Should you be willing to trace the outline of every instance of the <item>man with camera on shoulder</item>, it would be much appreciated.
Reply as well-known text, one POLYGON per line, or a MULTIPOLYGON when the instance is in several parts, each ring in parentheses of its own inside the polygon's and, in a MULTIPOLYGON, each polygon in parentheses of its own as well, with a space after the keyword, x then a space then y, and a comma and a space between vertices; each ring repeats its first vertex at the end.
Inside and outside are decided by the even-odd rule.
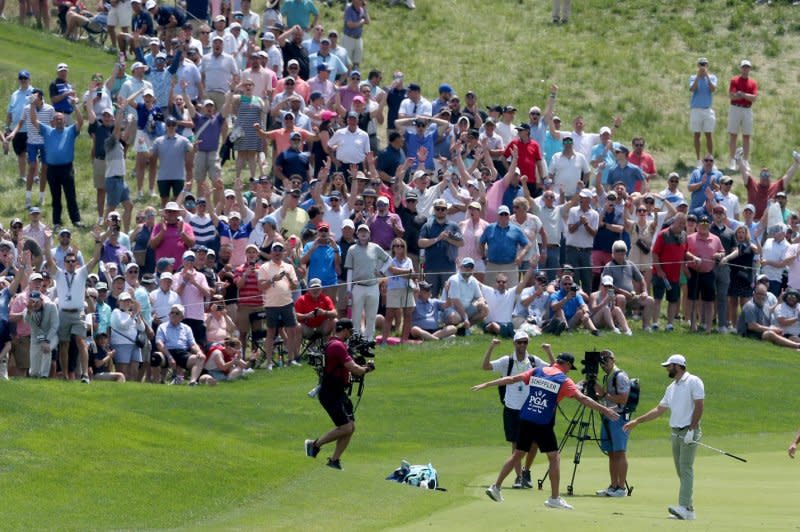
POLYGON ((625 406, 627 402, 631 386, 630 379, 627 374, 616 366, 614 353, 608 349, 601 352, 600 366, 606 374, 602 383, 595 382, 595 391, 600 402, 618 414, 619 418, 613 421, 603 414, 600 446, 602 450, 608 454, 609 460, 610 483, 609 487, 596 491, 597 496, 622 497, 627 496, 628 492, 626 479, 628 466, 626 455, 628 435, 622 428, 626 422, 628 417, 625 413, 625 406))
POLYGON ((315 458, 323 445, 336 441, 335 449, 327 464, 330 468, 342 470, 340 458, 349 444, 355 429, 355 419, 353 406, 346 391, 350 383, 351 373, 360 376, 374 370, 374 364, 370 362, 363 366, 356 363, 350 355, 347 342, 353 333, 354 325, 351 319, 340 319, 336 323, 333 335, 325 348, 325 362, 321 377, 318 399, 336 427, 315 440, 305 439, 305 452, 308 457, 315 458))

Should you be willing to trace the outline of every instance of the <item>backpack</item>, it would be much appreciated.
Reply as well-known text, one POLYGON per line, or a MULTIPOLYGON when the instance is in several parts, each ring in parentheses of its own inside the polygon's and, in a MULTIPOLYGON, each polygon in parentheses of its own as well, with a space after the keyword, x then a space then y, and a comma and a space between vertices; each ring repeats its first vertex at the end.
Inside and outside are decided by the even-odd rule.
POLYGON ((429 463, 426 465, 411 465, 405 460, 401 460, 401 467, 397 469, 390 475, 386 479, 406 484, 424 489, 446 491, 439 486, 438 481, 438 474, 435 468, 429 463))
MULTIPOLYGON (((640 382, 638 378, 630 378, 630 388, 627 401, 622 410, 622 415, 628 415, 634 412, 638 406, 640 395, 640 382)), ((615 393, 616 395, 618 393, 617 386, 617 376, 622 371, 618 369, 613 374, 611 378, 615 393)))
MULTIPOLYGON (((504 404, 506 389, 506 385, 498 386, 498 391, 501 404, 505 405, 504 404)), ((509 358, 508 367, 507 366, 506 376, 510 376, 512 371, 515 357, 512 354, 509 358)), ((529 355, 528 359, 532 367, 536 368, 536 362, 533 356, 529 355)))

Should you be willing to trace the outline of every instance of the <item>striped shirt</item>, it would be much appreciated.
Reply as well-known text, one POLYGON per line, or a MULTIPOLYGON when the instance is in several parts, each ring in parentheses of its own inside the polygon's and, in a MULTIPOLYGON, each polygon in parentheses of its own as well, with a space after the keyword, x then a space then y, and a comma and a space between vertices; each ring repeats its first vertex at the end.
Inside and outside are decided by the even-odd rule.
POLYGON ((213 221, 209 215, 201 216, 189 213, 187 217, 188 223, 193 229, 197 245, 207 245, 215 241, 217 233, 213 221))

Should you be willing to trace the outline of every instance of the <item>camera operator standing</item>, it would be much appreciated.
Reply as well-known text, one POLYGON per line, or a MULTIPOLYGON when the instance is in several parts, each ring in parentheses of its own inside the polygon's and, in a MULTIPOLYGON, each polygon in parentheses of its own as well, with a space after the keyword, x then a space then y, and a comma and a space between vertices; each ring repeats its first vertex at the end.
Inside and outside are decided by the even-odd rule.
POLYGON ((606 488, 596 491, 597 496, 622 497, 627 496, 627 473, 628 467, 626 452, 628 434, 622 430, 627 418, 625 409, 631 386, 630 379, 627 374, 616 366, 614 352, 605 349, 602 353, 601 366, 606 375, 602 384, 595 382, 595 389, 598 399, 602 399, 602 404, 616 412, 620 416, 615 422, 603 415, 600 447, 609 456, 610 485, 606 488))
POLYGON ((692 520, 696 518, 693 506, 693 465, 697 447, 695 443, 701 438, 700 422, 704 409, 704 384, 700 378, 686 371, 686 360, 683 355, 673 354, 661 365, 667 369, 668 375, 673 381, 667 388, 663 397, 656 407, 625 424, 623 430, 629 432, 639 424, 659 417, 670 408, 670 423, 672 435, 672 452, 677 472, 680 480, 679 506, 668 506, 669 513, 682 520, 692 520))
POLYGON ((336 448, 326 464, 332 468, 341 470, 340 457, 346 449, 355 430, 354 409, 346 390, 350 382, 351 373, 361 376, 375 369, 371 362, 364 366, 357 365, 349 354, 347 342, 353 332, 354 326, 351 319, 341 319, 336 322, 334 333, 325 348, 325 360, 318 397, 321 404, 335 424, 335 428, 315 440, 305 439, 305 450, 308 457, 315 458, 323 445, 336 441, 336 448))

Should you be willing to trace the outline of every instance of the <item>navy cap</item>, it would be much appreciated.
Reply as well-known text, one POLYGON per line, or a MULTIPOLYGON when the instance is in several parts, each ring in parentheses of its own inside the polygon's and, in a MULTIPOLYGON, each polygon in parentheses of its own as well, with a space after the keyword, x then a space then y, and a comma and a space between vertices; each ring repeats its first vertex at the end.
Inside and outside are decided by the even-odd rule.
POLYGON ((20 70, 18 74, 18 79, 30 79, 30 75, 29 71, 25 70, 20 70))

